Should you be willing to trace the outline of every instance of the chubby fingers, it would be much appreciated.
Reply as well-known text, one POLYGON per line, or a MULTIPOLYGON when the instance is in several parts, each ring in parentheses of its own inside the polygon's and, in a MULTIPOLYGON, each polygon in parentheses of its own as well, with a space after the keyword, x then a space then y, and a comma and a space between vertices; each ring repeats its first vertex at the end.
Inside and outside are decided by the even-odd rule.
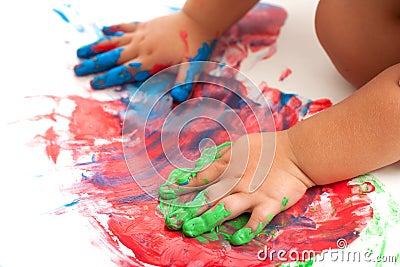
POLYGON ((266 225, 268 225, 271 221, 276 215, 294 204, 292 200, 284 196, 280 202, 276 200, 271 198, 266 198, 259 202, 253 209, 249 220, 245 226, 237 231, 231 236, 229 240, 232 245, 242 245, 247 243, 260 234, 266 225))
POLYGON ((126 36, 122 36, 120 37, 116 37, 112 38, 108 37, 102 38, 95 42, 81 47, 77 50, 77 55, 79 58, 86 59, 90 58, 98 54, 112 50, 125 45, 129 43, 130 42, 130 38, 126 36))
POLYGON ((187 220, 183 223, 182 230, 185 235, 191 237, 195 237, 202 234, 213 230, 217 226, 223 223, 224 221, 232 219, 240 215, 241 214, 250 210, 252 206, 251 200, 249 199, 247 194, 239 192, 230 195, 224 198, 219 201, 210 209, 206 211, 197 217, 187 220))
POLYGON ((110 51, 99 54, 95 57, 84 61, 74 67, 74 71, 77 76, 82 76, 102 72, 124 63, 128 61, 137 57, 137 50, 131 46, 127 49, 129 47, 122 46, 124 47, 119 47, 110 51))
POLYGON ((109 35, 114 36, 119 33, 121 33, 134 32, 137 28, 139 24, 139 22, 134 22, 130 23, 125 23, 117 24, 109 26, 104 26, 102 29, 102 30, 105 35, 109 35))
POLYGON ((143 67, 143 63, 139 62, 140 59, 134 59, 127 64, 115 67, 108 71, 93 78, 90 84, 93 89, 101 89, 113 86, 121 85, 128 82, 134 82, 143 81, 150 77, 151 75, 149 71, 146 67, 143 67))

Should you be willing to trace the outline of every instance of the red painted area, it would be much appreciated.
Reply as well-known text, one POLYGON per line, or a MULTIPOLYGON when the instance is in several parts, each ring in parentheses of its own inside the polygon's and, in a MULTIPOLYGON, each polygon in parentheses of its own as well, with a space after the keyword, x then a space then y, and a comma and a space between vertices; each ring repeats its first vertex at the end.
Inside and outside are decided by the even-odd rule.
POLYGON ((187 59, 189 59, 189 45, 187 39, 188 35, 187 32, 182 30, 181 32, 180 30, 180 37, 184 45, 185 57, 187 59))
POLYGON ((91 49, 97 54, 104 52, 105 52, 109 51, 118 47, 119 43, 120 42, 112 41, 108 41, 105 43, 100 43, 92 46, 91 49))
POLYGON ((279 81, 283 81, 284 80, 291 74, 292 74, 292 70, 290 68, 286 68, 281 74, 279 78, 279 81))
POLYGON ((150 71, 149 70, 150 75, 153 75, 162 70, 171 66, 172 66, 172 63, 167 63, 169 64, 156 64, 152 67, 150 71))
POLYGON ((44 136, 44 138, 47 142, 46 149, 46 153, 51 160, 56 164, 57 163, 57 159, 60 153, 60 147, 57 143, 57 138, 59 137, 55 132, 53 127, 50 127, 46 132, 44 136))
POLYGON ((121 102, 105 102, 95 101, 92 99, 87 99, 76 96, 72 96, 69 98, 76 103, 76 107, 72 114, 71 120, 69 125, 71 134, 74 134, 74 139, 79 140, 95 140, 96 138, 109 139, 121 135, 121 123, 118 112, 126 108, 121 102))

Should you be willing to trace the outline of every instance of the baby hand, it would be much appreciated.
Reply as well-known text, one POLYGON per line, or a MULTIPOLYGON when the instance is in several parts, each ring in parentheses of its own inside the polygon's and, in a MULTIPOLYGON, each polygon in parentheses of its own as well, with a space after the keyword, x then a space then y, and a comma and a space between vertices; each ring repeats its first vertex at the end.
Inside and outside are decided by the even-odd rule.
MULTIPOLYGON (((208 31, 182 11, 171 15, 161 17, 142 23, 135 23, 121 24, 102 28, 106 37, 94 43, 79 48, 77 52, 78 57, 85 60, 75 66, 74 71, 77 76, 81 76, 103 72, 91 81, 92 89, 101 89, 124 84, 130 82, 141 82, 162 69, 178 63, 190 61, 204 61, 209 58, 215 41, 215 34, 208 31)), ((187 67, 179 71, 177 78, 177 84, 184 83, 190 84, 176 87, 170 92, 177 102, 186 100, 190 93, 192 87, 190 83, 194 78, 195 70, 187 67)))
POLYGON ((195 175, 191 175, 187 185, 172 187, 176 195, 182 195, 202 189, 193 202, 186 203, 172 214, 166 215, 166 220, 173 221, 177 229, 181 229, 186 236, 194 237, 212 230, 225 221, 235 218, 245 212, 251 212, 250 218, 246 225, 228 238, 232 245, 241 245, 249 242, 261 232, 274 216, 295 204, 314 183, 297 167, 295 158, 292 152, 286 131, 276 132, 276 150, 274 139, 275 133, 255 133, 243 136, 230 147, 225 149, 217 160, 206 168, 195 175), (190 212, 186 213, 189 207, 190 212))

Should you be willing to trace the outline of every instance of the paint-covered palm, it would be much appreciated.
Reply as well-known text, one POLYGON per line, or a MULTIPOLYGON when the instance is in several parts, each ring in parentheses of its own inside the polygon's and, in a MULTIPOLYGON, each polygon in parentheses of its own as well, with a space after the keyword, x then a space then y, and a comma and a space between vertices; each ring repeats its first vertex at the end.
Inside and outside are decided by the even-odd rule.
MULTIPOLYGON (((102 28, 106 37, 78 49, 77 56, 85 60, 74 67, 75 75, 80 76, 101 73, 90 82, 93 89, 100 89, 132 82, 139 82, 143 81, 160 70, 175 64, 190 61, 203 61, 209 58, 214 44, 216 35, 208 30, 181 11, 171 15, 161 17, 142 23, 120 24, 102 28)), ((190 83, 196 73, 189 67, 179 72, 177 78, 177 87, 171 93, 176 101, 186 100, 191 90, 190 83)))
POLYGON ((176 230, 182 229, 185 235, 194 237, 212 230, 225 221, 235 218, 245 212, 252 212, 251 217, 245 226, 232 235, 225 237, 234 245, 241 245, 249 242, 262 231, 275 215, 295 204, 314 183, 297 167, 290 145, 286 130, 275 133, 258 133, 246 135, 237 140, 231 147, 221 149, 214 162, 201 171, 185 177, 189 178, 187 182, 178 180, 179 185, 168 184, 160 189, 160 196, 162 200, 160 208, 164 214, 168 228, 176 230), (182 199, 193 193, 198 193, 193 201, 185 203, 182 199))

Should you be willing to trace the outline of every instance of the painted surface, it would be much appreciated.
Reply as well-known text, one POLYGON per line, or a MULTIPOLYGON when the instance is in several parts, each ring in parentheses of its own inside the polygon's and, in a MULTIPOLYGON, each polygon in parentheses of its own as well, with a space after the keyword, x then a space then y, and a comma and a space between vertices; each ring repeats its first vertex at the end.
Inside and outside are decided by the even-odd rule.
MULTIPOLYGON (((132 175, 146 185, 146 191, 158 191, 161 181, 152 168, 148 170, 145 158, 150 158, 158 172, 165 177, 172 170, 160 146, 160 135, 158 131, 163 123, 157 115, 168 113, 174 106, 170 97, 164 98, 153 117, 149 118, 145 132, 135 131, 135 126, 143 119, 139 103, 145 103, 146 99, 157 96, 141 94, 134 100, 139 104, 126 111, 130 96, 135 92, 136 86, 130 85, 113 92, 112 100, 97 100, 90 94, 86 97, 74 95, 66 97, 42 96, 54 102, 55 109, 50 113, 34 117, 33 121, 48 120, 55 124, 36 137, 37 144, 42 144, 47 157, 56 165, 70 165, 81 173, 72 186, 62 188, 63 192, 77 196, 74 200, 63 205, 54 212, 58 217, 70 211, 78 211, 81 215, 90 219, 92 225, 98 232, 98 240, 93 243, 115 253, 113 260, 117 265, 143 266, 143 264, 184 266, 190 264, 194 266, 258 266, 279 263, 279 259, 260 261, 256 254, 266 246, 270 249, 296 249, 300 252, 310 249, 320 252, 329 248, 337 248, 337 240, 343 238, 350 244, 361 238, 367 239, 377 235, 382 237, 371 249, 385 252, 385 230, 390 224, 375 212, 371 194, 385 195, 381 186, 370 179, 343 182, 311 188, 296 205, 276 216, 254 241, 244 246, 238 247, 231 246, 224 238, 245 224, 248 219, 247 213, 225 224, 216 231, 194 238, 184 237, 181 233, 167 229, 161 212, 157 209, 158 201, 150 196, 132 179, 132 175), (125 147, 121 135, 123 131, 123 121, 126 116, 130 118, 130 138, 134 141, 145 141, 147 152, 135 147, 125 147), (64 115, 58 112, 67 103, 72 105, 72 114, 64 115), (133 171, 127 167, 124 152, 129 151, 129 160, 136 165, 133 171), (66 162, 65 155, 71 160, 66 162)), ((259 6, 238 23, 216 43, 211 59, 226 63, 237 68, 246 60, 255 64, 272 56, 276 49, 275 43, 287 14, 283 9, 269 6, 259 6)), ((263 82, 258 86, 263 96, 268 99, 278 131, 292 126, 302 119, 330 106, 330 101, 325 99, 313 101, 291 94, 285 94, 263 82)), ((218 145, 228 140, 224 131, 220 131, 211 123, 205 120, 199 126, 186 129, 190 135, 186 135, 179 140, 185 155, 193 159, 198 157, 197 143, 204 137, 211 137, 218 145)), ((223 101, 232 107, 243 120, 248 131, 254 130, 249 109, 243 106, 236 95, 211 85, 202 85, 193 87, 193 97, 210 97, 223 101)), ((235 89, 253 101, 255 112, 266 112, 261 108, 257 109, 257 103, 243 83, 235 89)), ((398 222, 398 209, 391 203, 392 222, 398 222)), ((271 130, 273 125, 263 125, 264 130, 271 130)), ((167 85, 160 84, 160 92, 167 85)))

